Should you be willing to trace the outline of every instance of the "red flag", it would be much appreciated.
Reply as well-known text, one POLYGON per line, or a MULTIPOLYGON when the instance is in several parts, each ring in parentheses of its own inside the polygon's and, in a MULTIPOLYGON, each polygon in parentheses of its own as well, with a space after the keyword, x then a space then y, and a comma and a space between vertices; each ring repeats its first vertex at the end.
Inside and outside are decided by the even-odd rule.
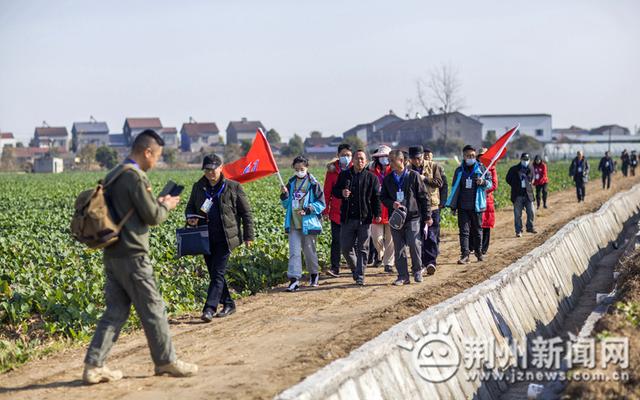
POLYGON ((499 159, 503 158, 506 154, 507 149, 506 146, 509 141, 515 133, 519 127, 519 123, 518 125, 514 127, 509 130, 496 141, 484 154, 479 157, 479 160, 488 168, 495 164, 499 159))
POLYGON ((259 128, 251 146, 246 156, 231 163, 223 165, 223 173, 226 178, 242 183, 250 182, 278 172, 278 168, 269 144, 263 132, 259 128))

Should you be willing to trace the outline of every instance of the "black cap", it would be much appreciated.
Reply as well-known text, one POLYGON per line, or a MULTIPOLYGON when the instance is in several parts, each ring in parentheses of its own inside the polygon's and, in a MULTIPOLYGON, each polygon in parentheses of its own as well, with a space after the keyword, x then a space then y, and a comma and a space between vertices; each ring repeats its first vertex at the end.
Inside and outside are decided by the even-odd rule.
POLYGON ((222 165, 223 161, 221 157, 216 154, 212 153, 207 155, 206 155, 203 160, 202 169, 215 169, 222 165))
POLYGON ((415 158, 425 153, 422 146, 413 146, 408 149, 410 159, 411 158, 415 158))
POLYGON ((530 160, 530 156, 529 153, 525 153, 527 152, 523 153, 522 154, 520 158, 522 160, 526 160, 526 161, 530 160))

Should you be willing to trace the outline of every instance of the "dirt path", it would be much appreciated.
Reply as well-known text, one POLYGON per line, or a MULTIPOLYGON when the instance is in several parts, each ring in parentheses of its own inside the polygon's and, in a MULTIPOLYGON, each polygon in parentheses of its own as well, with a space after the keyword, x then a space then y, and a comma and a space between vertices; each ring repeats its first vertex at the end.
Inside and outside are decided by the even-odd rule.
POLYGON ((640 182, 640 177, 622 179, 617 176, 611 191, 601 191, 599 179, 588 184, 586 203, 576 204, 574 189, 550 195, 550 208, 539 212, 536 222, 537 235, 528 234, 518 239, 514 234, 512 209, 504 209, 497 213, 497 227, 492 233, 492 244, 486 261, 462 266, 455 263, 459 255, 458 235, 449 233, 443 239, 439 270, 434 276, 427 277, 423 283, 400 287, 391 286, 394 276, 382 273, 382 268, 368 268, 366 287, 355 287, 349 275, 345 274, 339 278, 322 280, 319 288, 305 289, 292 295, 279 288, 239 301, 237 314, 206 325, 199 323, 198 315, 185 316, 173 321, 172 329, 179 358, 198 363, 201 373, 198 377, 183 379, 159 378, 152 376, 153 370, 144 335, 140 332, 121 338, 110 357, 109 366, 123 369, 126 378, 116 383, 86 387, 80 381, 84 348, 72 349, 58 353, 46 359, 32 362, 15 371, 0 376, 0 399, 162 399, 166 398, 195 399, 256 399, 270 398, 332 361, 343 356, 398 322, 454 295, 486 279, 543 242, 563 225, 580 215, 596 210, 616 191, 629 189, 633 184, 640 182))

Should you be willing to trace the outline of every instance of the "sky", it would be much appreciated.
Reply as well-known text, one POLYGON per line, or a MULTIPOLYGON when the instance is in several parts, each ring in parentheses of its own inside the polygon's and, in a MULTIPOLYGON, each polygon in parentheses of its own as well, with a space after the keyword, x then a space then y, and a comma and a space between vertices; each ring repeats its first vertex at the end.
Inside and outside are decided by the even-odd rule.
POLYGON ((0 131, 13 133, 25 143, 44 119, 51 126, 65 126, 70 130, 74 121, 87 121, 90 115, 107 122, 112 133, 121 133, 125 117, 159 117, 164 126, 180 127, 191 115, 197 122, 216 122, 222 132, 230 120, 260 119, 267 128, 274 128, 285 138, 318 130, 325 135, 339 134, 360 123, 371 121, 392 110, 403 117, 416 97, 416 80, 428 78, 431 70, 445 64, 457 72, 465 114, 551 113, 555 128, 576 125, 587 128, 616 123, 632 128, 640 125, 640 0, 448 1, 324 1, 284 0, 188 1, 0 0, 0 131))

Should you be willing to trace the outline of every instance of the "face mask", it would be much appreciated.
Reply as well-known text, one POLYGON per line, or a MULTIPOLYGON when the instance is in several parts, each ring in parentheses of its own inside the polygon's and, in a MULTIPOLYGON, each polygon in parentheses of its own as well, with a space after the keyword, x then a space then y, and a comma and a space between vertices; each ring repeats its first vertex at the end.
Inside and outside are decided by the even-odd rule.
POLYGON ((351 157, 346 156, 342 156, 338 159, 340 160, 340 164, 342 168, 346 168, 350 163, 351 161, 351 157))
POLYGON ((528 168, 529 162, 530 161, 523 160, 522 159, 521 164, 522 166, 526 168, 527 166, 528 168))
POLYGON ((467 166, 471 166, 475 164, 476 161, 475 158, 470 158, 472 159, 465 159, 465 162, 467 166))
POLYGON ((384 166, 385 166, 389 165, 389 161, 388 157, 380 157, 379 160, 380 164, 384 166))
POLYGON ((295 173, 297 177, 301 179, 306 177, 307 173, 307 171, 305 170, 301 171, 296 171, 296 173, 295 173))

